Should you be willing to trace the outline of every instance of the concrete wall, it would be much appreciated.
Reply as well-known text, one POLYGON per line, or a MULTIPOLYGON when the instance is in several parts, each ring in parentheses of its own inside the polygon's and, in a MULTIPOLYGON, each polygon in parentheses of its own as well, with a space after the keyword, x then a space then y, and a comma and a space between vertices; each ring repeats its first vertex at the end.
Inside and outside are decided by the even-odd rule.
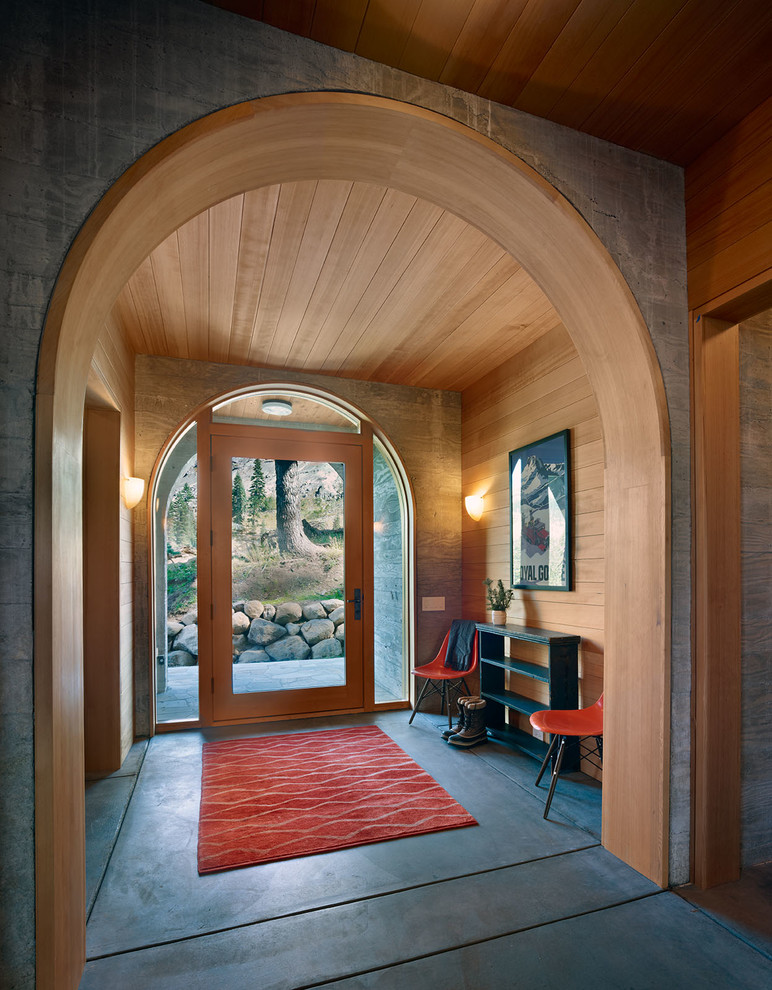
POLYGON ((671 417, 673 534, 673 711, 671 817, 671 878, 682 882, 688 872, 689 622, 689 545, 690 541, 688 393, 682 173, 680 169, 459 92, 289 35, 192 0, 58 0, 27 0, 3 5, 0 14, 0 96, 3 121, 0 292, 0 766, 0 834, 4 836, 0 877, 2 983, 20 988, 34 986, 33 708, 32 687, 33 632, 31 624, 33 529, 32 478, 35 377, 38 346, 52 287, 74 236, 100 197, 124 170, 158 141, 203 114, 240 101, 285 92, 337 89, 371 93, 425 106, 462 122, 518 154, 564 194, 599 235, 630 285, 649 327, 664 376, 671 417))
POLYGON ((770 861, 772 857, 772 821, 769 816, 772 805, 772 718, 769 701, 772 672, 772 412, 769 399, 772 382, 772 310, 740 326, 740 402, 742 561, 742 773, 741 808, 742 834, 741 847, 742 865, 747 866, 770 861))

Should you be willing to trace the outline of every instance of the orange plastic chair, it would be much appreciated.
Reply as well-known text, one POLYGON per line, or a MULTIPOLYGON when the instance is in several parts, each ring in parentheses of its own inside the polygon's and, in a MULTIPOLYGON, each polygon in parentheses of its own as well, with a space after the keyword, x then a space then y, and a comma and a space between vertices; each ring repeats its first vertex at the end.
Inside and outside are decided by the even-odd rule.
POLYGON ((591 759, 596 755, 602 761, 603 711, 603 693, 594 705, 579 710, 540 710, 530 715, 530 723, 538 730, 552 734, 552 739, 536 780, 538 786, 555 748, 559 744, 557 756, 554 761, 550 786, 543 818, 547 819, 561 767, 567 739, 573 737, 595 737, 595 745, 581 755, 591 759))
POLYGON ((467 695, 471 694, 464 678, 476 670, 479 660, 479 633, 475 631, 472 649, 472 662, 466 670, 458 670, 445 664, 450 630, 449 630, 436 657, 429 663, 410 670, 413 676, 424 679, 423 683, 408 724, 411 724, 427 691, 441 695, 441 714, 443 714, 447 703, 448 719, 448 727, 452 728, 451 695, 452 691, 459 698, 462 693, 462 688, 467 695))

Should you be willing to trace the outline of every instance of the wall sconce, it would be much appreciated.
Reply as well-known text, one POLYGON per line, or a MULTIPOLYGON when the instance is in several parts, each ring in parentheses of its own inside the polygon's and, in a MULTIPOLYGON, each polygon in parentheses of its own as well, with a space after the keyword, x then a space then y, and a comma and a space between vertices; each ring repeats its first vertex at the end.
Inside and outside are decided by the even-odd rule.
POLYGON ((134 477, 127 477, 123 479, 123 499, 127 509, 132 509, 139 503, 143 496, 145 483, 143 479, 134 477))
POLYGON ((481 495, 470 495, 465 497, 465 506, 467 514, 475 521, 479 521, 483 514, 484 508, 484 497, 481 495))

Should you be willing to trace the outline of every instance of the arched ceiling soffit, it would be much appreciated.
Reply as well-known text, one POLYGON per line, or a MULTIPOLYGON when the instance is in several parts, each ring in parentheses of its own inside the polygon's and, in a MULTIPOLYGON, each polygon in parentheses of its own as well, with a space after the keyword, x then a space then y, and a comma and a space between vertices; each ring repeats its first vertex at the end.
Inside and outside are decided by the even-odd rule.
POLYGON ((508 253, 474 226, 427 200, 381 185, 347 180, 321 179, 270 185, 228 199, 197 215, 164 240, 145 260, 127 282, 114 307, 112 325, 123 334, 133 352, 325 374, 404 385, 462 390, 559 324, 559 318, 543 292, 508 253))

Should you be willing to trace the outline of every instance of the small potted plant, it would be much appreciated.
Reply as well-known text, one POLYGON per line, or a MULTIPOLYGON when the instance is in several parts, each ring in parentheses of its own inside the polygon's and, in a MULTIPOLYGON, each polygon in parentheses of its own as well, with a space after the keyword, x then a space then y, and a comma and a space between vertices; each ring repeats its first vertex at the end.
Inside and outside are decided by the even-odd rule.
POLYGON ((491 624, 500 625, 506 624, 506 612, 514 596, 514 590, 505 588, 501 579, 495 584, 490 578, 486 578, 484 583, 487 587, 487 598, 491 613, 491 624))

